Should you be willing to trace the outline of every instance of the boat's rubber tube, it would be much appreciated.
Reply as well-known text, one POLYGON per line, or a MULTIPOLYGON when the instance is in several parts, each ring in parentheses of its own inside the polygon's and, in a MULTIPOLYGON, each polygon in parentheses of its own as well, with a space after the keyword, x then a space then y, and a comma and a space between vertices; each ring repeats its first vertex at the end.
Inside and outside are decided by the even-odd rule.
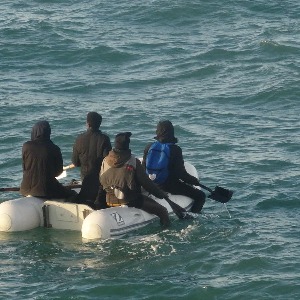
POLYGON ((32 197, 25 197, 7 201, 0 204, 0 231, 6 232, 23 231, 33 229, 37 227, 42 226, 43 222, 43 218, 42 209, 44 201, 38 198, 32 197))
MULTIPOLYGON (((124 206, 115 207, 94 211, 85 218, 82 225, 82 237, 89 240, 100 239, 117 238, 130 232, 145 226, 155 220, 159 222, 157 215, 150 214, 140 209, 124 206)), ((179 196, 170 195, 171 200, 188 210, 191 208, 193 202, 190 198, 183 196, 179 196)), ((166 201, 154 198, 159 203, 167 208, 169 213, 173 213, 172 209, 166 201)))

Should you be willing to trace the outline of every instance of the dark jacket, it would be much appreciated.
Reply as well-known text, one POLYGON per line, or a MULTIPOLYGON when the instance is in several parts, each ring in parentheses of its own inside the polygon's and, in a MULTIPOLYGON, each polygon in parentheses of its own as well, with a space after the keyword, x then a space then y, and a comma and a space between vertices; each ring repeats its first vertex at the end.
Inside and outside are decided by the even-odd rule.
POLYGON ((87 131, 79 135, 76 140, 73 147, 72 162, 76 167, 81 167, 81 177, 83 180, 86 175, 94 170, 98 175, 103 159, 107 154, 112 149, 110 140, 108 136, 100 131, 95 129, 89 128, 87 131))
POLYGON ((140 199, 142 187, 148 192, 161 199, 165 198, 167 196, 165 192, 160 189, 157 185, 150 180, 143 167, 140 161, 135 158, 135 169, 131 164, 128 168, 128 175, 129 180, 120 178, 119 179, 117 175, 126 176, 126 172, 119 172, 119 169, 123 167, 128 160, 132 157, 130 150, 117 150, 113 149, 105 159, 105 161, 111 168, 106 172, 109 174, 99 174, 100 181, 104 188, 108 188, 107 183, 110 185, 115 182, 117 187, 120 182, 127 182, 128 186, 127 195, 129 201, 136 201, 139 197, 140 199))
POLYGON ((64 198, 68 196, 68 191, 57 181, 55 177, 61 174, 63 170, 63 161, 61 152, 59 147, 50 140, 51 129, 49 123, 46 121, 40 121, 33 126, 31 134, 31 140, 24 143, 22 150, 22 156, 23 178, 20 190, 21 194, 25 196, 30 195, 51 198, 64 198))

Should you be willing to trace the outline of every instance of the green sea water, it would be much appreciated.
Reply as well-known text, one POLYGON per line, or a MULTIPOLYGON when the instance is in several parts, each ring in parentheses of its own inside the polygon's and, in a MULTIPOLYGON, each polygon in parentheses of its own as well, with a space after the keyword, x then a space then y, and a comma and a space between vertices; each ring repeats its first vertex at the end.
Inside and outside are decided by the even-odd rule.
MULTIPOLYGON (((88 242, 82 240, 80 232, 39 228, 26 232, 0 233, 0 299, 202 299, 206 300, 275 299, 295 300, 300 298, 300 256, 299 203, 300 91, 300 2, 295 0, 281 1, 204 1, 200 0, 154 1, 94 1, 63 0, 5 1, 1 1, 0 37, 0 187, 19 186, 22 177, 21 150, 23 143, 29 139, 32 125, 40 119, 48 119, 52 128, 52 139, 62 150, 65 165, 70 163, 73 143, 77 135, 85 130, 86 112, 97 111, 103 115, 102 130, 112 138, 120 131, 132 131, 131 150, 137 156, 141 156, 145 145, 154 138, 156 123, 162 119, 171 119, 186 160, 196 166, 202 183, 212 188, 217 185, 234 190, 233 199, 225 206, 208 198, 201 215, 195 220, 180 221, 173 216, 171 228, 162 230, 157 222, 120 239, 88 242)), ((62 183, 68 183, 72 178, 79 179, 79 169, 69 171, 62 183)), ((1 201, 17 198, 19 193, 1 192, 1 201)))

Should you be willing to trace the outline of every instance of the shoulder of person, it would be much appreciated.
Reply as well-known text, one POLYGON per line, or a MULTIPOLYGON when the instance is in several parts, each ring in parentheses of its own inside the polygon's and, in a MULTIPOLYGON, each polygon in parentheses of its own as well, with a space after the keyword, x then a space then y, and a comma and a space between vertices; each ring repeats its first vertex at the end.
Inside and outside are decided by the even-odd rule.
POLYGON ((108 134, 107 133, 103 133, 102 131, 102 134, 105 138, 106 139, 110 141, 110 138, 108 134))
POLYGON ((171 151, 178 152, 176 153, 181 152, 182 152, 182 149, 179 145, 175 144, 170 144, 170 147, 171 151))
POLYGON ((95 134, 99 137, 106 139, 110 139, 107 133, 103 132, 100 130, 96 131, 94 131, 94 135, 95 134))
POLYGON ((77 141, 79 141, 83 138, 88 135, 88 132, 86 131, 84 132, 82 132, 77 135, 76 140, 77 141))
POLYGON ((181 148, 178 144, 174 143, 170 143, 170 147, 174 148, 181 149, 181 148))
POLYGON ((52 141, 50 139, 50 145, 52 145, 56 150, 61 151, 60 147, 52 141))
POLYGON ((151 146, 155 141, 151 142, 150 142, 146 144, 144 151, 148 151, 151 146))
POLYGON ((25 142, 24 141, 23 146, 25 146, 29 145, 33 143, 33 141, 29 140, 25 142))

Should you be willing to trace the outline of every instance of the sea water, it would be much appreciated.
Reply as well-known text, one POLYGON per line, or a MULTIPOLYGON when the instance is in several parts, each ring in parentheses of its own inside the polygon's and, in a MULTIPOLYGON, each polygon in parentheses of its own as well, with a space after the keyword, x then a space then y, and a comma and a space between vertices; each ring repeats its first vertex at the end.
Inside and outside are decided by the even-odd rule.
MULTIPOLYGON (((23 143, 30 139, 31 128, 36 121, 46 118, 52 127, 52 140, 61 148, 65 166, 71 162, 72 146, 77 135, 84 131, 87 111, 97 111, 104 117, 101 128, 113 140, 116 133, 132 131, 131 150, 137 157, 142 156, 145 145, 153 139, 157 122, 163 119, 171 120, 185 159, 195 165, 203 185, 213 188, 218 185, 235 191, 227 207, 208 198, 201 214, 197 219, 182 221, 173 216, 171 228, 162 230, 157 222, 120 239, 88 242, 83 241, 79 232, 39 228, 26 232, 0 233, 0 299, 238 299, 300 299, 299 189, 300 97, 300 4, 299 0, 209 1, 184 0, 108 1, 49 0, 11 1, 2 0, 0 25, 0 187, 19 187, 22 177, 21 151, 23 143)), ((79 179, 79 170, 74 168, 62 182, 67 183, 72 179, 79 179)), ((19 193, 1 192, 1 201, 17 198, 19 193)))

